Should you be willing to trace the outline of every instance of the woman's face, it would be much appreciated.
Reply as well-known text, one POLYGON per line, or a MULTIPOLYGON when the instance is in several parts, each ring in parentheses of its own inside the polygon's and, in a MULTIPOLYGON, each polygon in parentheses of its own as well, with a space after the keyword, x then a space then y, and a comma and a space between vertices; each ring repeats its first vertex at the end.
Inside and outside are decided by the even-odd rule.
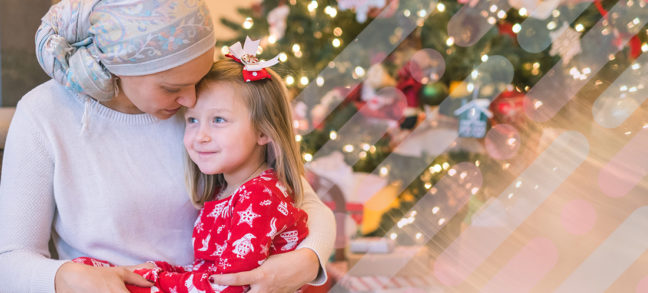
POLYGON ((174 115, 182 106, 191 107, 196 103, 196 94, 195 87, 202 77, 206 75, 210 69, 213 63, 214 49, 212 48, 200 56, 180 66, 161 72, 149 75, 139 76, 120 76, 120 93, 115 99, 123 99, 134 111, 138 110, 152 115, 160 119, 167 119, 174 115))

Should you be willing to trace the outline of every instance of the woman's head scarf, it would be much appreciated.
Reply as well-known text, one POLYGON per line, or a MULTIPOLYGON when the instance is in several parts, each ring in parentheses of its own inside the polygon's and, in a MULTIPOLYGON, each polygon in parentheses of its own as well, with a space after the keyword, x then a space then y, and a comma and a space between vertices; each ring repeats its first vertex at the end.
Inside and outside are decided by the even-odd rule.
POLYGON ((182 65, 204 53, 215 45, 212 21, 208 10, 203 0, 64 0, 52 6, 44 17, 36 35, 36 50, 38 61, 47 74, 74 92, 84 94, 100 101, 111 100, 115 95, 116 89, 113 75, 128 76, 146 75, 160 72, 182 65))

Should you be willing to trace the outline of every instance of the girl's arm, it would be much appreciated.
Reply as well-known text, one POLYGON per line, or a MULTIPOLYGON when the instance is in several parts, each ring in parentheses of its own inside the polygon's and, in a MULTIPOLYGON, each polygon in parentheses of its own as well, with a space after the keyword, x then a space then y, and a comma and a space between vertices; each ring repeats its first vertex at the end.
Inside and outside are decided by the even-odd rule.
POLYGON ((306 283, 317 285, 323 284, 326 280, 326 276, 324 268, 327 259, 333 248, 335 237, 335 221, 332 211, 322 203, 306 180, 302 178, 304 186, 304 199, 300 208, 308 213, 308 222, 309 234, 294 251, 271 256, 258 268, 250 271, 225 275, 213 275, 215 283, 237 286, 250 284, 253 292, 294 292, 306 283))

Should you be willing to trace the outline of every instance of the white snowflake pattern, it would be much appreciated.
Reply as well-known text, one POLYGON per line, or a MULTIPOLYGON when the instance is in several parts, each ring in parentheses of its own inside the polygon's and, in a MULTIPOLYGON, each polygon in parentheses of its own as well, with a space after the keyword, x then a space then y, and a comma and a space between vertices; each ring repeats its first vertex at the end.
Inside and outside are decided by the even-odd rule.
POLYGON ((570 27, 569 23, 564 22, 562 26, 557 30, 549 33, 551 37, 552 41, 552 45, 549 53, 553 56, 558 55, 562 57, 563 64, 569 63, 573 57, 581 53, 582 52, 580 38, 582 34, 578 32, 570 27))
POLYGON ((204 229, 204 223, 200 222, 196 227, 196 229, 197 233, 201 233, 204 229))
POLYGON ((270 200, 265 200, 260 203, 259 204, 259 205, 264 206, 268 206, 273 202, 270 200))
POLYGON ((256 238, 253 234, 249 233, 248 233, 244 235, 244 236, 233 243, 234 248, 232 252, 237 255, 238 258, 243 258, 250 252, 254 252, 254 248, 251 242, 252 239, 256 238))
POLYGON ((222 225, 218 227, 217 230, 217 234, 220 234, 221 232, 225 227, 225 225, 222 225))
POLYGON ((242 223, 247 223, 252 229, 253 227, 253 220, 258 217, 260 217, 260 215, 253 212, 251 204, 245 211, 237 212, 240 218, 238 223, 236 224, 239 225, 242 223))
POLYGON ((218 266, 223 270, 228 268, 231 267, 231 263, 230 265, 229 262, 227 258, 220 258, 218 266))
POLYGON ((287 204, 286 202, 282 202, 278 205, 277 209, 279 212, 285 216, 289 215, 288 214, 287 204))
POLYGON ((171 288, 170 289, 170 293, 178 293, 177 287, 175 286, 171 288))
POLYGON ((251 193, 250 191, 245 190, 240 193, 239 196, 240 197, 239 202, 244 202, 245 200, 249 200, 251 193))
POLYGON ((267 195, 272 196, 272 191, 266 186, 263 191, 263 192, 269 194, 267 195))

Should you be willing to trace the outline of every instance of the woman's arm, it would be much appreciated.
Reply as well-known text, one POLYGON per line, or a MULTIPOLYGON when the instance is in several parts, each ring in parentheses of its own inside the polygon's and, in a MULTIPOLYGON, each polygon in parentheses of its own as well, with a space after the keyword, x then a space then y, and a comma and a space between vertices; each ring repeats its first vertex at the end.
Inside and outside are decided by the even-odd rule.
POLYGON ((100 292, 101 290, 80 288, 80 280, 96 288, 98 283, 124 288, 124 281, 146 285, 140 276, 121 268, 97 268, 51 259, 48 247, 56 205, 53 193, 54 161, 50 146, 42 128, 33 118, 43 114, 30 112, 29 104, 33 99, 26 103, 21 101, 12 120, 5 146, 2 173, 0 181, 0 277, 1 291, 12 292, 54 292, 56 287, 57 292, 100 292), (115 280, 110 283, 105 280, 115 280))
POLYGON ((54 292, 54 277, 58 269, 64 262, 50 259, 48 247, 55 207, 52 189, 53 175, 53 159, 46 147, 46 141, 39 128, 31 119, 25 108, 19 103, 10 126, 5 146, 2 173, 0 181, 0 281, 7 292, 54 292))
POLYGON ((250 293, 261 292, 294 292, 306 283, 317 285, 323 284, 326 280, 324 267, 328 257, 332 253, 335 237, 335 221, 332 211, 322 203, 308 183, 303 179, 304 189, 304 199, 301 208, 308 213, 308 220, 309 236, 302 241, 295 251, 270 256, 259 268, 246 272, 224 275, 214 275, 214 283, 235 286, 250 284, 252 289, 250 293))

